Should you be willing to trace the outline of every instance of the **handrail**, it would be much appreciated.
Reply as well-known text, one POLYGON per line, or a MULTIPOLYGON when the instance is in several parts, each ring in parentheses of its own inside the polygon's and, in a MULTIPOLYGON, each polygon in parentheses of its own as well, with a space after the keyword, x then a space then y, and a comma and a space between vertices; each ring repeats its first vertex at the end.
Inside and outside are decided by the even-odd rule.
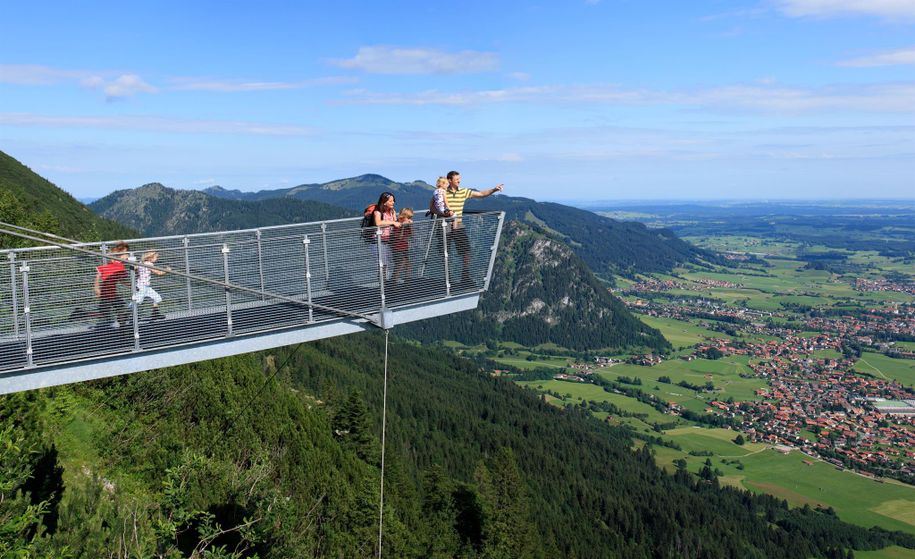
MULTIPOLYGON (((355 223, 361 222, 362 217, 353 217, 349 218, 338 218, 318 221, 276 225, 232 230, 182 234, 152 237, 128 238, 121 240, 126 243, 147 242, 155 242, 212 236, 223 236, 236 235, 260 231, 299 228, 306 226, 315 226, 319 227, 323 224, 340 223, 350 222, 355 223)), ((59 248, 55 245, 44 245, 46 246, 26 247, 0 249, 0 255, 7 254, 11 252, 22 253, 46 250, 51 250, 59 248)), ((112 239, 104 241, 74 241, 72 247, 99 246, 112 243, 112 239)), ((493 210, 465 210, 464 215, 496 215, 504 212, 493 210)), ((351 228, 334 229, 334 231, 341 231, 361 229, 358 225, 351 228)), ((444 219, 453 220, 453 217, 446 218, 438 217, 439 220, 444 219)))
POLYGON ((356 227, 358 218, 186 235, 131 239, 126 267, 94 294, 92 281, 107 270, 99 267, 112 259, 110 241, 83 243, 0 221, 0 234, 16 236, 43 246, 3 250, 0 275, 0 380, 10 373, 27 374, 31 368, 44 369, 151 351, 159 353, 178 347, 298 330, 316 325, 316 333, 374 325, 385 329, 402 320, 418 320, 427 311, 434 314, 457 308, 463 309, 488 288, 504 216, 501 211, 464 215, 461 228, 453 228, 454 219, 417 220, 409 227, 356 227), (157 262, 143 261, 139 255, 153 251, 159 253, 157 262))
MULTIPOLYGON (((260 291, 242 286, 197 275, 158 267, 141 261, 129 260, 130 266, 148 268, 154 271, 160 271, 181 277, 214 285, 227 289, 239 290, 280 300, 290 303, 309 307, 313 307, 344 316, 374 320, 369 316, 364 314, 350 312, 309 302, 305 302, 266 291, 260 291)), ((51 246, 58 248, 68 249, 104 259, 112 259, 112 255, 89 250, 80 246, 55 243, 51 246)), ((0 233, 35 241, 42 242, 42 239, 0 228, 0 233)), ((32 231, 26 228, 1 222, 0 226, 14 227, 32 231)), ((41 232, 42 234, 66 240, 68 239, 51 234, 41 232)))

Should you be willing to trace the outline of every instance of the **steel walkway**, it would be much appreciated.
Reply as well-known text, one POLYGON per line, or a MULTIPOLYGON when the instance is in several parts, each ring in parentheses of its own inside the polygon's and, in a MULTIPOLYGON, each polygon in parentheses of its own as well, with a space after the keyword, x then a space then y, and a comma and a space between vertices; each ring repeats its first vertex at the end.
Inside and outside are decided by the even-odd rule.
POLYGON ((127 240, 129 252, 114 254, 116 243, 70 243, 0 251, 10 271, 0 274, 0 394, 107 377, 238 354, 394 325, 475 308, 481 294, 488 289, 504 217, 502 211, 466 215, 458 226, 448 220, 419 220, 410 227, 410 236, 377 241, 387 233, 374 228, 359 229, 359 218, 202 234, 127 240), (98 266, 117 261, 123 262, 124 270, 107 292, 111 312, 106 316, 94 289, 98 266), (142 268, 152 269, 150 286, 162 296, 161 315, 153 316, 150 298, 132 306, 142 268), (153 264, 143 258, 152 250, 160 255, 153 264))

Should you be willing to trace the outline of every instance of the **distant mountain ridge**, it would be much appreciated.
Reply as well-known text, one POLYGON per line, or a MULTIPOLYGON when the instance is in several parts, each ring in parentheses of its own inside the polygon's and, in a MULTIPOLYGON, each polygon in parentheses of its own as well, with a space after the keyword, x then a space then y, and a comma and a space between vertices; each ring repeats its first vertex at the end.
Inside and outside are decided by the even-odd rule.
POLYGON ((139 230, 145 235, 186 234, 220 230, 228 230, 348 217, 355 216, 356 212, 319 202, 295 199, 275 198, 254 201, 223 199, 210 196, 200 191, 171 189, 158 183, 151 183, 135 189, 119 190, 92 203, 89 207, 99 215, 139 230))
MULTIPOLYGON (((584 210, 556 203, 538 202, 532 199, 501 195, 468 202, 467 210, 505 210, 509 219, 536 223, 562 236, 595 273, 609 278, 613 274, 629 276, 639 273, 666 272, 685 262, 710 262, 726 264, 719 256, 709 251, 698 248, 680 239, 668 229, 650 229, 641 223, 615 220, 584 210)), ((411 206, 420 213, 427 209, 433 187, 422 181, 398 183, 374 173, 320 184, 307 184, 285 189, 267 190, 251 193, 214 187, 203 191, 214 197, 237 200, 264 200, 272 198, 314 200, 358 210, 375 201, 381 192, 388 191, 395 193, 398 208, 411 206)))
POLYGON ((361 210, 371 203, 375 202, 383 191, 394 192, 398 207, 412 207, 418 211, 425 211, 434 187, 422 181, 399 183, 376 174, 366 174, 357 177, 347 178, 319 184, 304 184, 289 188, 254 192, 244 192, 237 190, 228 190, 217 186, 204 189, 203 192, 214 197, 234 200, 257 201, 278 198, 289 198, 322 202, 356 210, 361 210))
MULTIPOLYGON (((504 231, 490 292, 482 300, 481 308, 471 313, 429 321, 404 331, 413 338, 424 340, 453 339, 468 343, 478 343, 490 339, 500 339, 532 346, 550 342, 569 348, 583 351, 602 348, 643 347, 661 351, 670 347, 661 334, 637 320, 601 283, 565 240, 535 223, 510 221, 504 231)), ((152 235, 223 230, 265 226, 280 222, 326 219, 354 214, 349 210, 291 197, 239 200, 215 198, 199 191, 174 190, 155 182, 136 189, 116 192, 92 204, 93 210, 152 235)), ((362 192, 365 187, 357 186, 354 191, 362 192)))

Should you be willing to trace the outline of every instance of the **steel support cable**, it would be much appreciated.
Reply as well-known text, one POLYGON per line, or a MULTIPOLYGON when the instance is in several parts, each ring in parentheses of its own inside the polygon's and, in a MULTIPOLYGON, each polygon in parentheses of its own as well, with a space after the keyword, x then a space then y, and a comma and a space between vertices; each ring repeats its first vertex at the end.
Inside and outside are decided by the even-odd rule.
MULTIPOLYGON (((267 291, 263 291, 247 287, 175 270, 166 270, 157 266, 143 262, 131 262, 132 266, 144 267, 153 270, 159 270, 177 276, 206 283, 228 289, 233 289, 259 295, 264 295, 268 297, 308 308, 313 308, 344 316, 363 319, 375 323, 376 321, 369 315, 330 307, 316 303, 310 303, 293 298, 267 291)), ((0 228, 0 233, 38 242, 47 243, 60 248, 76 251, 96 257, 107 259, 112 259, 111 255, 77 246, 82 243, 73 240, 7 223, 0 221, 0 226, 10 227, 53 237, 67 241, 72 244, 63 244, 52 240, 36 237, 19 232, 0 228)))
POLYGON ((388 379, 388 352, 389 330, 385 329, 384 367, 383 398, 383 405, 381 447, 380 484, 379 519, 378 548, 378 558, 381 559, 382 555, 383 514, 384 492, 385 449, 386 421, 387 383, 388 379))

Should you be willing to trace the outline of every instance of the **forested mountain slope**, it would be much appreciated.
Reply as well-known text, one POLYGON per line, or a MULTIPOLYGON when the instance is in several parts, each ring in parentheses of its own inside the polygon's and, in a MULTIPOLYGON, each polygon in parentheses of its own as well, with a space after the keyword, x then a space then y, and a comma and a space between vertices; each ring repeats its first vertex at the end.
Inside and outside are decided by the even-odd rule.
POLYGON ((528 346, 550 343, 580 351, 644 347, 657 351, 669 350, 669 345, 658 331, 643 324, 594 276, 580 258, 567 245, 536 225, 510 221, 504 228, 489 290, 476 310, 404 326, 405 335, 427 342, 448 339, 474 345, 493 340, 512 341, 528 346))
MULTIPOLYGON (((602 275, 668 271, 679 264, 689 261, 710 261, 723 264, 717 255, 683 241, 667 229, 650 229, 641 223, 618 221, 584 210, 560 204, 540 202, 526 198, 499 195, 468 202, 467 210, 504 210, 509 219, 534 222, 549 228, 561 235, 594 272, 602 275)), ((316 200, 360 211, 367 205, 376 201, 380 193, 386 190, 395 193, 398 208, 411 206, 421 212, 427 210, 433 187, 420 181, 409 183, 397 183, 379 175, 364 175, 322 184, 303 185, 289 189, 267 190, 251 193, 214 188, 204 191, 213 196, 238 200, 263 200, 275 197, 316 200)))
POLYGON ((259 201, 234 201, 215 198, 199 191, 177 190, 165 187, 157 182, 134 189, 119 190, 92 203, 89 207, 99 215, 113 220, 136 229, 149 236, 241 229, 257 226, 265 226, 330 219, 353 216, 357 213, 319 202, 276 198, 259 201))
MULTIPOLYGON (((28 463, 31 478, 19 486, 49 503, 31 547, 37 555, 68 552, 77 557, 194 556, 223 547, 235 557, 371 557, 377 532, 382 335, 366 334, 262 354, 235 357, 0 399, 0 417, 38 451, 28 463)), ((482 372, 472 363, 434 349, 394 340, 391 349, 386 468, 385 555, 393 557, 611 557, 729 558, 834 557, 838 547, 874 548, 894 543, 915 546, 913 537, 850 526, 823 512, 786 508, 782 500, 724 488, 682 472, 671 477, 655 467, 649 451, 632 452, 626 432, 595 420, 582 409, 559 410, 541 401, 535 394, 482 372)), ((7 512, 14 501, 0 501, 0 512, 7 512)))
POLYGON ((8 222, 12 219, 24 220, 31 228, 54 227, 60 235, 81 240, 93 240, 112 239, 130 235, 130 230, 122 225, 96 215, 73 197, 4 152, 0 151, 0 220, 8 222))

